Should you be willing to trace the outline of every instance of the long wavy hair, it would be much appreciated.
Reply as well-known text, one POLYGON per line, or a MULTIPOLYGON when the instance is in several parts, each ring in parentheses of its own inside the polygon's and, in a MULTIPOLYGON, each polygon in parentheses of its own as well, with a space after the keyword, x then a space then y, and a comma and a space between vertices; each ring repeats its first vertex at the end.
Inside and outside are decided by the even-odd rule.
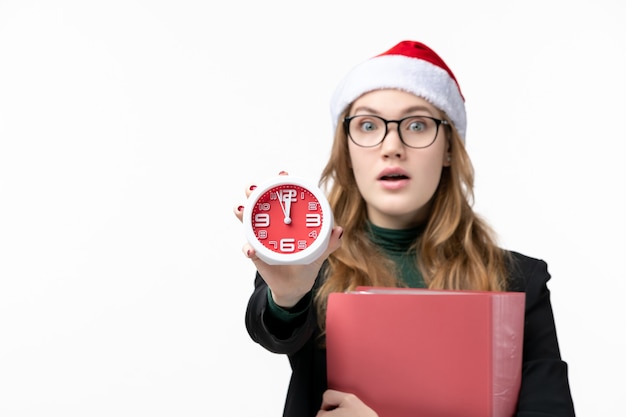
MULTIPOLYGON (((497 291, 506 290, 506 252, 498 246, 495 232, 472 209, 473 201, 474 169, 461 139, 449 118, 444 113, 443 117, 451 124, 444 131, 449 144, 450 166, 443 168, 441 179, 432 199, 431 210, 422 234, 415 236, 416 263, 428 288, 497 291)), ((347 137, 342 124, 338 123, 329 160, 321 175, 320 186, 325 189, 337 224, 343 226, 342 246, 328 257, 328 264, 314 300, 320 328, 325 334, 325 319, 328 295, 333 292, 342 292, 352 290, 358 286, 381 286, 398 287, 403 285, 396 276, 394 264, 371 241, 368 235, 366 205, 359 191, 351 168, 347 137)), ((340 121, 350 112, 349 107, 341 116, 340 121)))

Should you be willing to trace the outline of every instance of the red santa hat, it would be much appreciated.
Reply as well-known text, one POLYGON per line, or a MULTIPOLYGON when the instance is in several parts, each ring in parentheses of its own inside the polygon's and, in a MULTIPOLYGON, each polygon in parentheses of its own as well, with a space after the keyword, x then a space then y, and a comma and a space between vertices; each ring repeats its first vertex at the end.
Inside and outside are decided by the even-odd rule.
POLYGON ((464 98, 454 74, 446 64, 434 51, 424 44, 413 41, 402 41, 387 51, 368 60, 354 67, 339 84, 334 93, 331 100, 331 112, 334 128, 338 124, 340 115, 351 103, 362 95, 373 90, 393 88, 409 92, 423 98, 447 114, 453 123, 461 138, 465 141, 466 127, 466 115, 464 98))

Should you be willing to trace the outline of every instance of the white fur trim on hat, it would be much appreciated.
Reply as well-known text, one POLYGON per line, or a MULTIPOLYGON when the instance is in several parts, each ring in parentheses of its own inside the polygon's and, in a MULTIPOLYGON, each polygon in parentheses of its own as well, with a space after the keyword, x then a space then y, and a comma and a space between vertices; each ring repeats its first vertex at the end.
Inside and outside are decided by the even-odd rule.
POLYGON ((458 86, 455 81, 446 70, 427 61, 402 55, 381 55, 370 59, 354 67, 340 83, 333 94, 331 101, 331 114, 334 128, 336 128, 341 114, 351 103, 362 95, 368 92, 381 89, 399 89, 416 95, 423 98, 447 114, 453 123, 461 138, 465 141, 466 125, 466 114, 464 101, 458 86))

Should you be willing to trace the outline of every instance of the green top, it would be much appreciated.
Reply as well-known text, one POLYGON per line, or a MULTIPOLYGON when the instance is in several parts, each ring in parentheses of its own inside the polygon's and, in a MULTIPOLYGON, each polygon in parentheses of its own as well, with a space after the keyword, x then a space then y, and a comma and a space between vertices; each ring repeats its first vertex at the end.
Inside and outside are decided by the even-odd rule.
POLYGON ((422 276, 416 265, 416 251, 411 246, 417 236, 423 232, 423 226, 419 226, 408 229, 399 230, 382 228, 374 225, 370 223, 370 238, 390 259, 394 261, 400 275, 399 279, 409 287, 414 288, 424 288, 425 284, 422 276))
MULTIPOLYGON (((423 230, 423 226, 419 226, 407 229, 399 230, 382 228, 369 223, 369 235, 372 242, 382 249, 383 252, 395 263, 400 276, 400 280, 407 286, 413 288, 424 288, 425 284, 422 276, 416 265, 416 254, 415 249, 411 247, 417 235, 421 234, 423 230)), ((304 313, 308 308, 308 304, 304 308, 284 309, 274 303, 268 287, 268 306, 271 313, 276 317, 285 321, 289 321, 294 319, 304 313)))

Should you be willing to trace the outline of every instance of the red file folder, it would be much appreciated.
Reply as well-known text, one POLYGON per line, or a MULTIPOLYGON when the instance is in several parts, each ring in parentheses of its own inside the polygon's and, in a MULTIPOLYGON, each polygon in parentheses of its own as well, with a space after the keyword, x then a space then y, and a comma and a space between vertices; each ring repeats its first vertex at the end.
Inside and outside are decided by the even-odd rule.
POLYGON ((333 389, 353 393, 378 413, 379 417, 510 417, 515 413, 521 379, 525 293, 359 287, 355 292, 329 294, 326 328, 328 386, 333 389))

